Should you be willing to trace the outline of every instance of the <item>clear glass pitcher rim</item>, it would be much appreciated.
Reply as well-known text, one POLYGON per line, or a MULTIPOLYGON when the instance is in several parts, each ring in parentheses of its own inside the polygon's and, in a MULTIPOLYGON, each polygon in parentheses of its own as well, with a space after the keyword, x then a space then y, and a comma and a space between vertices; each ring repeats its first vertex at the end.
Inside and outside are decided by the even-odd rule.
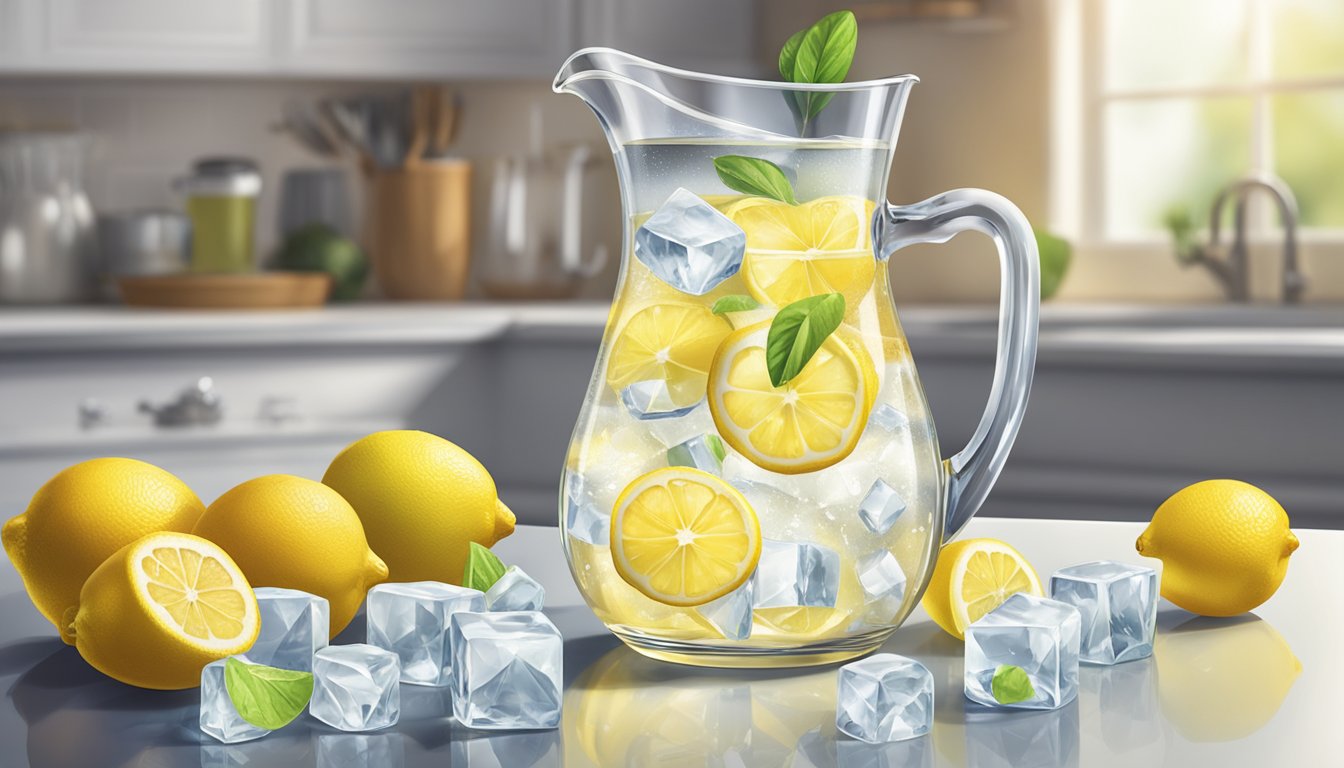
POLYGON ((601 46, 591 46, 578 49, 566 59, 558 71, 552 85, 554 93, 564 93, 574 83, 593 78, 629 80, 619 73, 604 69, 587 69, 571 72, 574 62, 584 57, 599 54, 618 57, 629 63, 644 66, 663 74, 688 80, 743 87, 804 92, 853 92, 919 83, 919 77, 913 74, 905 74, 876 79, 836 83, 800 83, 763 80, 701 72, 670 66, 613 48, 601 46))

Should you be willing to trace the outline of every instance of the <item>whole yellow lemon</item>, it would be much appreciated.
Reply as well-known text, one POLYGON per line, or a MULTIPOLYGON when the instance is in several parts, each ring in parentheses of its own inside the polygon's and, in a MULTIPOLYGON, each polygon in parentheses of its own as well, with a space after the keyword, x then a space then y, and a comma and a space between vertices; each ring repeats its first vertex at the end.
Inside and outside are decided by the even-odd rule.
POLYGON ((1161 595, 1178 606, 1197 614, 1209 616, 1232 616, 1250 611, 1273 595, 1285 576, 1289 557, 1300 544, 1290 529, 1287 514, 1277 501, 1259 488, 1238 480, 1218 479, 1196 483, 1177 492, 1158 507, 1151 522, 1135 543, 1140 554, 1162 560, 1161 595))
POLYGON ((189 534, 162 532, 148 535, 116 551, 92 573, 82 587, 73 624, 74 644, 83 658, 100 671, 126 684, 153 689, 183 689, 199 686, 202 667, 212 661, 245 652, 255 641, 261 625, 255 594, 241 570, 223 550, 211 542, 189 534))
POLYGON ((322 481, 350 502, 362 521, 372 547, 387 561, 391 582, 405 582, 429 580, 460 585, 470 542, 489 547, 514 531, 515 515, 498 498, 495 483, 486 469, 466 451, 446 439, 421 431, 396 430, 373 433, 349 445, 333 460, 322 481))
POLYGON ((141 461, 125 458, 98 458, 70 466, 52 477, 35 493, 26 511, 6 522, 0 535, 4 547, 38 610, 58 628, 65 643, 75 643, 69 629, 84 581, 113 553, 147 534, 159 531, 189 532, 205 509, 203 503, 187 485, 165 470, 141 461))
POLYGON ((347 501, 329 487, 312 480, 289 475, 269 475, 249 480, 227 491, 209 506, 192 532, 221 546, 237 563, 253 586, 297 589, 327 598, 330 605, 330 632, 332 637, 345 628, 356 614, 369 588, 388 579, 387 565, 370 547, 358 516, 347 501))

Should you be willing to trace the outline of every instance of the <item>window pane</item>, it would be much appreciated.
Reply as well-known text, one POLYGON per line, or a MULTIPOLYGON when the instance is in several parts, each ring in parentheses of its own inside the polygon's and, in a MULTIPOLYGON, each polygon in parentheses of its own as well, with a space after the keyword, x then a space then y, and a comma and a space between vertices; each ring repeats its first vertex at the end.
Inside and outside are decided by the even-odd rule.
POLYGON ((1107 235, 1123 237, 1160 232, 1164 215, 1173 205, 1186 205, 1197 223, 1203 223, 1215 193, 1229 182, 1246 174, 1250 165, 1252 108, 1249 98, 1212 98, 1208 99, 1171 99, 1113 102, 1106 107, 1105 122, 1107 153, 1105 160, 1106 196, 1105 223, 1107 235))
POLYGON ((1104 18, 1107 84, 1109 89, 1127 89, 1243 82, 1248 78, 1247 51, 1248 17, 1247 0, 1106 0, 1104 18))
POLYGON ((1275 75, 1281 77, 1304 77, 1344 74, 1344 0, 1275 0, 1271 4, 1273 11, 1273 46, 1275 75))
POLYGON ((1303 226, 1344 228, 1344 91, 1285 94, 1273 99, 1273 121, 1275 164, 1277 172, 1292 188, 1298 200, 1303 226))

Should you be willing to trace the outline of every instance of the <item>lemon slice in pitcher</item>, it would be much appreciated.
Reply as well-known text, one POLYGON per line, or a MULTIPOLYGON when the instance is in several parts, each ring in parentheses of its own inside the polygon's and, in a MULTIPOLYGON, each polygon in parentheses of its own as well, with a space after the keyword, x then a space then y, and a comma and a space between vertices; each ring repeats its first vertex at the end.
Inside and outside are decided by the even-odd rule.
POLYGON ((746 249, 741 272, 750 293, 759 301, 779 307, 810 296, 835 292, 842 293, 851 308, 868 292, 874 281, 876 262, 871 247, 870 229, 874 203, 856 196, 830 196, 795 205, 761 198, 747 198, 725 208, 724 213, 746 233, 746 249))
POLYGON ((840 334, 830 335, 799 374, 779 388, 772 385, 767 368, 765 349, 770 323, 765 322, 735 332, 724 341, 713 361, 708 386, 709 406, 720 436, 734 449, 760 467, 779 473, 796 474, 819 470, 839 462, 852 452, 865 427, 878 382, 871 358, 861 345, 849 342, 840 334))
POLYGON ((699 402, 704 395, 708 371, 716 349, 732 329, 727 320, 714 314, 704 306, 686 303, 659 303, 640 309, 625 323, 612 346, 607 369, 607 383, 617 392, 636 382, 661 380, 666 383, 672 402, 679 407, 699 402))
POLYGON ((665 604, 681 606, 699 605, 724 596, 741 586, 753 574, 761 553, 760 525, 754 510, 741 494, 718 477, 696 469, 669 466, 642 475, 627 486, 616 501, 611 523, 611 553, 617 571, 625 581, 649 598, 665 604))

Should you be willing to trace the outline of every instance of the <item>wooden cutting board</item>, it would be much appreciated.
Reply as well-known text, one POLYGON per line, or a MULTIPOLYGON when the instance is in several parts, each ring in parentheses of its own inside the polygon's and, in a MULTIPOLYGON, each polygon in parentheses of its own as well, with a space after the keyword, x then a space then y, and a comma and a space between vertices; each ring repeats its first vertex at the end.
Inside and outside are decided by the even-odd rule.
POLYGON ((188 309, 246 309, 313 308, 325 305, 332 287, 331 277, 324 273, 286 272, 264 272, 231 274, 186 274, 118 277, 117 282, 124 303, 129 306, 188 309))

